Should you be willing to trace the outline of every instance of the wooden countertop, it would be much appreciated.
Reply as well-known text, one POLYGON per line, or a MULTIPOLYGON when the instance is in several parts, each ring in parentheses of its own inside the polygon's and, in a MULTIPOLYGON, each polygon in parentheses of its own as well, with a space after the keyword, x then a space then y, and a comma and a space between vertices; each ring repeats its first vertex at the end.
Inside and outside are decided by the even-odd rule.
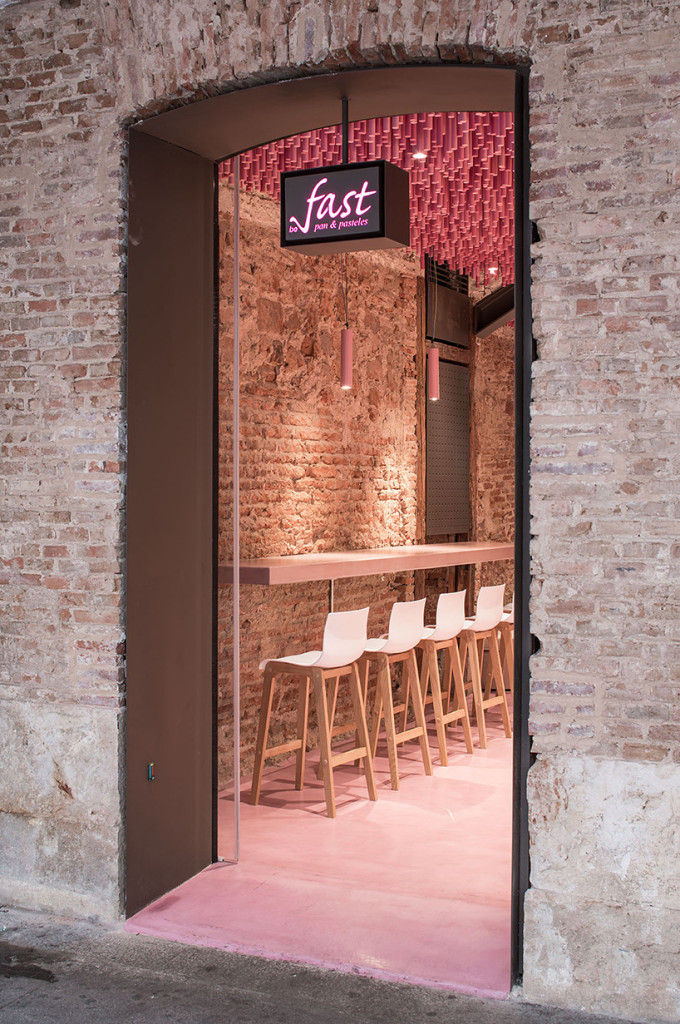
MULTIPOLYGON (((360 550, 295 555, 243 560, 240 565, 240 584, 272 585, 393 573, 510 559, 514 558, 514 544, 502 542, 471 542, 413 545, 360 550)), ((233 580, 233 569, 231 565, 218 566, 218 584, 230 584, 233 580)))

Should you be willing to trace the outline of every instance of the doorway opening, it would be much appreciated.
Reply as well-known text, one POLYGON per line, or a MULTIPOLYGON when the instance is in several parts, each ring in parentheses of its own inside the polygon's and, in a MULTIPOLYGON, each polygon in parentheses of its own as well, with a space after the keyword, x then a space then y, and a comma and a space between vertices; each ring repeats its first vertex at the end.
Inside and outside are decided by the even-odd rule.
MULTIPOLYGON (((357 319, 356 384, 349 396, 337 394, 338 295, 344 291, 336 270, 321 259, 284 261, 276 248, 277 210, 266 186, 275 148, 264 135, 261 146, 241 157, 239 201, 241 317, 250 318, 241 353, 241 558, 317 551, 350 550, 476 538, 484 509, 476 497, 488 483, 486 515, 512 506, 485 480, 489 460, 481 457, 490 408, 502 405, 512 425, 513 340, 495 338, 483 349, 475 339, 466 346, 447 340, 436 305, 447 275, 466 277, 468 314, 513 274, 499 249, 479 265, 456 265, 435 247, 432 227, 420 252, 351 255, 348 293, 357 319), (449 367, 463 368, 488 389, 472 387, 472 497, 469 528, 433 530, 435 498, 428 494, 424 455, 437 426, 426 419, 425 347, 438 349, 444 395, 449 367), (502 375, 504 394, 492 394, 502 375)), ((378 753, 379 799, 368 805, 361 774, 350 766, 337 774, 346 785, 334 822, 326 818, 322 786, 310 757, 308 784, 301 793, 289 788, 285 759, 268 769, 259 808, 233 798, 227 749, 238 745, 238 729, 229 737, 228 680, 218 677, 216 854, 225 861, 240 860, 238 869, 216 863, 203 875, 223 892, 232 930, 240 909, 232 872, 251 866, 263 850, 269 873, 255 885, 248 883, 242 912, 252 925, 257 898, 263 920, 279 907, 283 932, 294 915, 318 956, 286 946, 273 948, 251 931, 249 939, 232 938, 232 947, 501 994, 510 983, 512 746, 490 712, 488 748, 469 756, 456 729, 449 740, 450 764, 443 768, 434 749, 435 776, 425 775, 416 742, 401 749, 402 783, 397 793, 390 788, 378 753), (396 891, 421 903, 413 918, 427 917, 423 965, 398 966, 366 937, 365 921, 383 914, 380 930, 397 952, 415 942, 401 911, 385 915, 396 891), (445 974, 454 931, 465 932, 468 942, 475 929, 482 936, 480 957, 503 964, 503 981, 487 983, 470 962, 453 979, 445 974), (505 950, 495 949, 484 934, 490 882, 504 879, 505 950), (325 955, 319 947, 328 925, 323 906, 348 907, 350 891, 358 898, 339 943, 325 955), (479 794, 495 788, 495 797, 480 810, 481 840, 470 841, 473 817, 485 800, 479 794), (499 855, 490 828, 501 820, 504 807, 506 854, 499 855), (296 884, 279 884, 287 857, 296 884), (309 922, 323 926, 315 937, 300 907, 313 906, 309 922), (464 883, 443 909, 453 877, 464 883), (338 884, 341 865, 358 867, 338 884), (451 856, 453 834, 465 839, 451 856), (361 888, 369 875, 380 884, 361 888), (467 883, 484 878, 477 890, 467 883), (336 881, 325 889, 322 876, 336 881)), ((260 660, 317 646, 328 606, 328 577, 276 587, 240 584, 236 667, 239 676, 245 776, 248 770, 259 703, 260 660)), ((385 629, 391 603, 424 596, 432 613, 439 592, 468 589, 470 614, 478 586, 502 580, 521 597, 506 563, 344 577, 331 586, 336 609, 371 605, 371 636, 385 629)), ((218 176, 218 237, 229 237, 235 175, 233 165, 218 176)), ((218 600, 217 643, 229 646, 228 618, 234 601, 221 586, 218 600)), ((398 122, 419 124, 419 116, 400 113, 393 100, 380 128, 393 147, 398 122)), ((277 705, 276 727, 283 736, 297 713, 291 688, 277 705)), ((377 146, 377 121, 366 117, 354 126, 358 140, 364 124, 369 157, 377 146)), ((232 270, 226 245, 217 264, 222 300, 232 270)), ((224 458, 226 432, 217 419, 220 467, 233 466, 233 450, 224 458)), ((225 544, 218 550, 217 565, 240 564, 225 544)), ((503 435, 513 449, 517 431, 505 422, 491 446, 503 435)), ((457 118, 491 125, 495 110, 457 118)), ((218 364, 218 380, 229 389, 229 361, 218 364)), ((213 523, 218 537, 230 535, 224 515, 213 523)), ((337 130, 306 124, 306 136, 337 130)), ((214 899, 203 889, 203 910, 214 899)), ((522 671, 514 671, 521 692, 522 671)))

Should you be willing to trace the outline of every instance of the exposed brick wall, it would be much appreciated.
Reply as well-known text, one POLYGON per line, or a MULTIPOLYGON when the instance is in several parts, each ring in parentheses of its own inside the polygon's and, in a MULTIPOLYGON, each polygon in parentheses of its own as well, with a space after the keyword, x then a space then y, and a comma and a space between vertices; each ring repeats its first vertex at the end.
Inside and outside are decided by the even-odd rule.
MULTIPOLYGON (((355 334, 354 387, 348 395, 339 388, 339 332, 344 322, 338 257, 309 257, 279 248, 279 204, 257 194, 241 196, 240 262, 241 434, 241 554, 243 558, 412 543, 416 536, 416 414, 417 276, 423 272, 410 252, 361 252, 350 256, 350 319, 355 334)), ((508 328, 479 343, 471 380, 472 398, 471 494, 474 538, 512 540, 514 483, 513 332, 508 328)), ((241 589, 241 699, 242 769, 250 771, 261 695, 263 659, 319 646, 328 605, 328 583, 241 589)), ((232 548, 233 369, 233 190, 224 180, 221 187, 221 347, 220 558, 228 563, 232 548)), ((338 581, 335 592, 336 610, 371 605, 369 628, 373 636, 386 630, 392 602, 413 597, 413 574, 338 581)), ((231 588, 225 588, 220 599, 220 779, 226 782, 232 773, 233 725, 231 656, 233 647, 231 588)), ((273 717, 272 742, 282 742, 294 733, 297 684, 284 685, 273 717)), ((504 581, 512 591, 512 562, 479 567, 477 585, 504 581)), ((438 592, 447 586, 446 575, 428 574, 437 591, 431 593, 427 613, 434 614, 438 592)))
MULTIPOLYGON (((416 362, 417 326, 416 283, 421 268, 411 252, 358 252, 349 257, 349 316, 354 335, 353 389, 346 393, 339 388, 340 330, 344 325, 339 256, 313 257, 281 249, 279 242, 279 204, 260 195, 241 196, 240 242, 241 440, 241 552, 242 558, 413 543, 416 529, 416 362)), ((245 772, 251 767, 262 686, 261 659, 319 647, 328 606, 328 583, 311 583, 283 587, 241 587, 241 695, 242 765, 245 772)), ((223 560, 230 560, 232 537, 233 189, 223 181, 221 188, 221 434, 220 475, 221 503, 219 547, 223 560)), ((369 628, 374 636, 386 629, 393 600, 412 598, 412 574, 337 581, 335 592, 335 610, 371 605, 369 628)), ((220 776, 230 777, 232 741, 231 588, 223 588, 220 627, 220 776)), ((271 736, 290 736, 294 730, 297 684, 282 685, 271 736)))
POLYGON ((125 483, 120 289, 123 222, 118 183, 122 136, 116 128, 105 40, 96 12, 33 2, 0 11, 3 104, 0 113, 0 210, 2 297, 0 361, 3 384, 0 597, 0 701, 3 715, 0 727, 0 843, 3 898, 31 903, 42 898, 90 913, 117 906, 120 898, 119 830, 121 821, 118 760, 123 644, 121 503, 125 483), (73 891, 69 897, 58 897, 64 884, 73 891))
POLYGON ((654 3, 560 4, 560 23, 547 24, 537 41, 531 87, 531 211, 540 239, 533 247, 532 292, 537 359, 533 374, 531 491, 532 573, 531 627, 541 646, 532 659, 531 728, 538 760, 530 775, 533 886, 527 898, 525 990, 531 997, 628 1015, 677 1019, 680 1015, 677 991, 669 984, 678 934, 677 867, 665 854, 671 804, 666 795, 680 784, 679 692, 677 662, 680 588, 675 567, 678 529, 677 372, 678 294, 678 91, 680 56, 668 43, 679 31, 680 7, 654 3), (567 833, 569 882, 559 873, 567 833))
POLYGON ((675 667, 678 586, 673 566, 677 552, 677 456, 673 439, 677 410, 670 393, 677 340, 677 226, 668 230, 677 214, 678 182, 672 128, 677 128, 676 94, 680 73, 677 60, 669 61, 663 44, 672 10, 652 4, 632 6, 610 4, 602 15, 609 31, 597 38, 580 40, 565 28, 567 44, 553 67, 545 66, 533 81, 532 156, 534 165, 531 208, 541 239, 534 247, 533 291, 539 360, 535 363, 532 420, 532 516, 534 521, 532 630, 541 638, 541 651, 532 659, 532 730, 537 751, 574 750, 627 760, 680 761, 677 673, 675 667), (637 32, 642 21, 648 26, 643 46, 637 32))
POLYGON ((679 594, 676 576, 678 495, 676 352, 677 316, 677 154, 678 6, 657 0, 542 3, 474 1, 331 6, 316 2, 234 5, 181 0, 170 5, 96 0, 27 0, 0 8, 4 109, 0 111, 3 251, 3 380, 8 402, 2 438, 9 466, 2 513, 12 525, 1 599, 7 647, 0 698, 2 760, 14 768, 1 776, 0 849, 14 851, 2 864, 2 898, 114 915, 121 891, 119 686, 124 407, 122 372, 125 197, 123 123, 228 88, 319 70, 411 61, 478 61, 531 64, 532 213, 541 239, 533 248, 533 314, 538 356, 532 376, 532 628, 541 646, 532 661, 535 766, 530 774, 533 880, 527 903, 524 992, 531 998, 629 1015, 677 1019, 680 1009, 673 985, 679 913, 666 848, 674 792, 680 784, 677 667, 679 594), (622 835, 644 855, 644 888, 618 846, 592 870, 591 851, 622 835), (62 590, 46 585, 54 574, 70 584, 62 590))

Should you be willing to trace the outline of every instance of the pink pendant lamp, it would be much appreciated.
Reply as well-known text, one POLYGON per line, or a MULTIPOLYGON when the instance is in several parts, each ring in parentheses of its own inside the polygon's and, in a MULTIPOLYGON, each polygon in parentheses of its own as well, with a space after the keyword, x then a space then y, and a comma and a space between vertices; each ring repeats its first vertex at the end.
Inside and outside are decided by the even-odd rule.
POLYGON ((352 386, 352 369, 353 347, 353 337, 352 330, 347 327, 341 330, 341 388, 344 390, 350 390, 352 386))
POLYGON ((439 378, 439 351, 437 347, 432 346, 427 349, 427 377, 428 397, 430 401, 438 401, 440 397, 439 378))

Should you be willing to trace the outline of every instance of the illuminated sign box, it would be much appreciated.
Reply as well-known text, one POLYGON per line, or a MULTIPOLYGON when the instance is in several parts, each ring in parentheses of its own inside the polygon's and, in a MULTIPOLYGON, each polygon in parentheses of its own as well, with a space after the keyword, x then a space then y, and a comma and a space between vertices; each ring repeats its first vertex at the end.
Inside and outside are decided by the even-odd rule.
POLYGON ((287 173, 281 174, 281 246, 312 254, 404 247, 409 245, 409 173, 383 160, 287 173))

